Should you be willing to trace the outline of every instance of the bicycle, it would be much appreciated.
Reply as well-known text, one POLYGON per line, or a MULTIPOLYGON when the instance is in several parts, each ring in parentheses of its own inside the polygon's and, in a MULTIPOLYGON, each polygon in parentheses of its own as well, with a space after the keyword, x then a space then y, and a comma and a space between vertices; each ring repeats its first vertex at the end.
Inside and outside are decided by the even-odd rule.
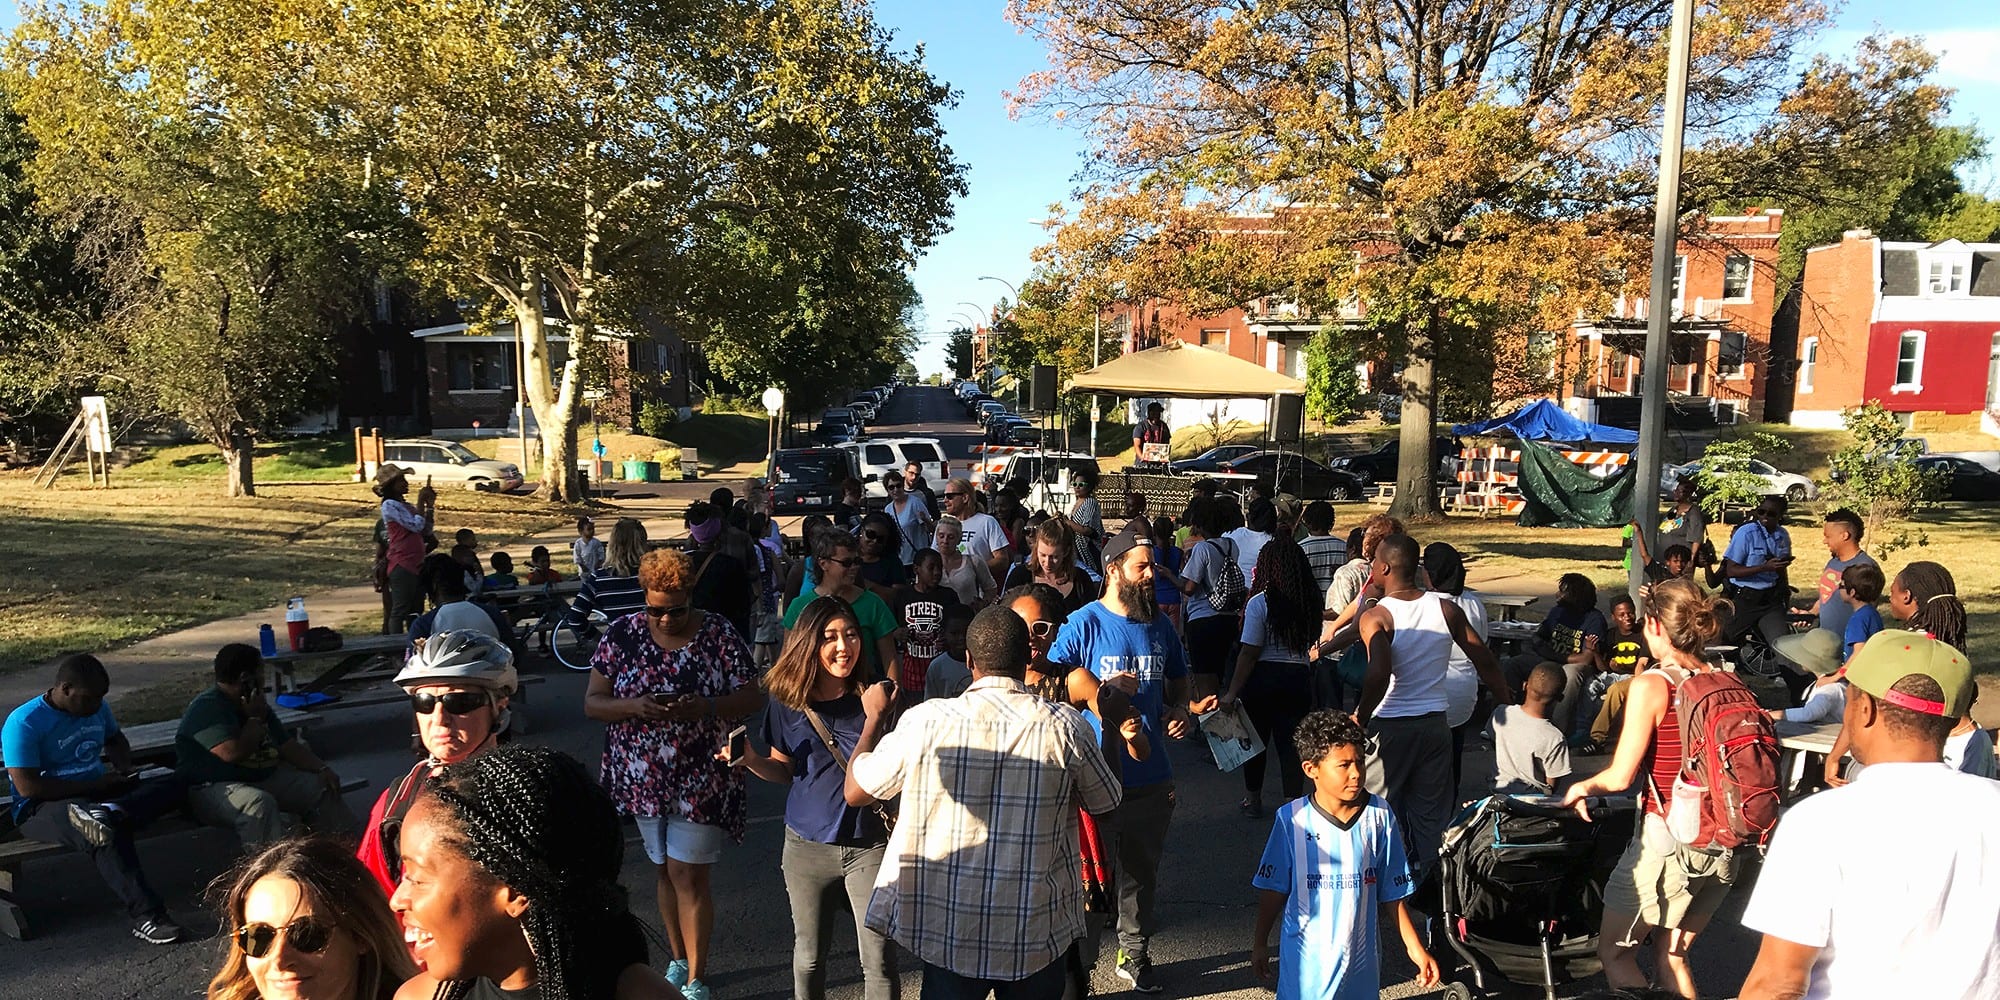
POLYGON ((600 611, 593 610, 580 622, 568 621, 572 608, 565 606, 549 610, 529 629, 529 634, 535 637, 541 654, 555 659, 565 667, 577 671, 589 670, 592 656, 609 623, 609 618, 600 611))

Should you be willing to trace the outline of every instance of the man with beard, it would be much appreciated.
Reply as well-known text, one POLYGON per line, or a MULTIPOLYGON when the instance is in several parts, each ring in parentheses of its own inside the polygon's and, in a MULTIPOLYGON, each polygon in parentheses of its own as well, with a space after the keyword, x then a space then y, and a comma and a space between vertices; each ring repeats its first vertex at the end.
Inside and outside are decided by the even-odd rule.
MULTIPOLYGON (((1145 760, 1123 760, 1124 797, 1110 826, 1116 847, 1119 951, 1114 972, 1140 992, 1157 993, 1163 990, 1151 967, 1146 947, 1155 930, 1154 911, 1158 871, 1175 802, 1171 766, 1164 748, 1164 737, 1184 738, 1192 732, 1187 662, 1178 636, 1157 612, 1152 575, 1152 542, 1128 526, 1104 546, 1105 578, 1102 598, 1074 612, 1062 626, 1047 656, 1049 662, 1087 668, 1102 681, 1125 692, 1139 713, 1145 736, 1154 749, 1145 760)), ((1087 716, 1101 734, 1102 722, 1093 714, 1087 716)))

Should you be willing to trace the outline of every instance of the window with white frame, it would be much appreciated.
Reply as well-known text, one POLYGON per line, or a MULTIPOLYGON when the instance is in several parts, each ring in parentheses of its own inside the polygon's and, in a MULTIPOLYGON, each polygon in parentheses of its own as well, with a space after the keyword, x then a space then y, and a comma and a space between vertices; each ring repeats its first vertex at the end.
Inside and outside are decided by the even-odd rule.
POLYGON ((1813 391, 1819 345, 1819 338, 1806 338, 1802 343, 1801 360, 1798 379, 1798 393, 1809 393, 1813 391))
POLYGON ((1935 252, 1923 254, 1924 294, 1928 296, 1960 296, 1968 294, 1971 253, 1935 252))
POLYGON ((1684 280, 1688 258, 1684 255, 1677 255, 1674 259, 1674 266, 1672 288, 1672 297, 1675 302, 1683 301, 1684 280))
POLYGON ((1923 331, 1906 331, 1900 336, 1894 383, 1890 391, 1920 391, 1922 387, 1921 378, 1926 335, 1923 331))
POLYGON ((1752 259, 1748 255, 1737 253, 1730 253, 1724 262, 1723 296, 1724 300, 1747 300, 1751 298, 1753 267, 1752 259))

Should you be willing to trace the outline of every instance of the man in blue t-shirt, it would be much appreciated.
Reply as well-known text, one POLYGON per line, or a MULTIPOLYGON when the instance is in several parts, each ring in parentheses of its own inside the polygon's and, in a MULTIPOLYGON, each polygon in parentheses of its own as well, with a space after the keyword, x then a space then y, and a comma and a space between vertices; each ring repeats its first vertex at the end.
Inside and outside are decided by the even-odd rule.
MULTIPOLYGON (((1174 805, 1172 773, 1164 739, 1183 739, 1192 732, 1187 663, 1179 638, 1158 611, 1154 592, 1151 543, 1128 527, 1106 543, 1103 597, 1072 614, 1060 630, 1048 655, 1050 662, 1088 668, 1095 676, 1125 692, 1138 712, 1152 750, 1146 760, 1123 760, 1124 796, 1113 823, 1117 855, 1119 905, 1117 974, 1139 992, 1156 993, 1164 989, 1151 970, 1147 947, 1155 926, 1153 914, 1159 866, 1174 805)), ((1090 722, 1101 731, 1101 721, 1091 714, 1090 722)))
POLYGON ((62 845, 89 855, 104 879, 125 904, 136 937, 151 944, 167 944, 179 940, 183 933, 140 871, 133 831, 179 807, 185 796, 178 779, 133 780, 129 744, 104 700, 110 686, 107 671, 95 657, 78 653, 59 662, 54 687, 10 713, 0 731, 0 759, 4 759, 16 823, 26 839, 62 845))
POLYGON ((1722 642, 1736 642, 1768 616, 1773 620, 1762 628, 1767 640, 1787 633, 1786 606, 1790 592, 1788 569, 1793 559, 1791 540, 1783 524, 1788 502, 1781 496, 1766 496, 1759 502, 1750 520, 1736 529, 1723 555, 1724 594, 1736 607, 1723 632, 1722 642))

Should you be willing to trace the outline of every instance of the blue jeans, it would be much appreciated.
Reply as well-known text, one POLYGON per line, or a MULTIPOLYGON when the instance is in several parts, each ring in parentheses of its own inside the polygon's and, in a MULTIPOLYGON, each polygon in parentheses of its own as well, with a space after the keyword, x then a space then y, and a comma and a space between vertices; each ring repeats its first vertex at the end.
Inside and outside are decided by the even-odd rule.
POLYGON ((1059 956, 1045 967, 1023 979, 1011 980, 978 979, 960 975, 945 968, 928 963, 924 963, 921 1000, 982 1000, 991 994, 996 1000, 1059 1000, 1063 995, 1069 961, 1066 956, 1059 956))

